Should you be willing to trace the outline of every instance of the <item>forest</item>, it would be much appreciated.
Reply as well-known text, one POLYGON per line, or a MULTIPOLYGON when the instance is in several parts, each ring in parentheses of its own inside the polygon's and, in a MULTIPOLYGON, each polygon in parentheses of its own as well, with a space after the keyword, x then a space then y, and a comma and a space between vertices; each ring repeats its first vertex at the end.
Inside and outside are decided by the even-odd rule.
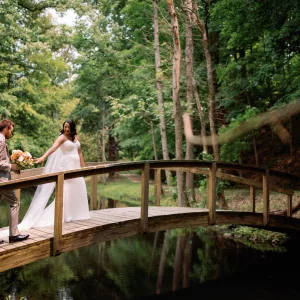
MULTIPOLYGON (((300 0, 122 0, 1 0, 0 13, 0 116, 15 121, 14 137, 9 141, 9 148, 27 151, 37 158, 48 149, 58 135, 64 120, 71 118, 77 123, 85 161, 115 161, 189 159, 211 160, 241 163, 273 168, 297 174, 300 169, 300 164, 296 157, 300 154, 299 110, 300 84, 300 0), (201 144, 195 144, 185 138, 183 117, 187 113, 192 125, 192 134, 201 138, 201 144), (222 143, 220 137, 228 132, 240 129, 247 121, 251 126, 248 130, 222 143), (285 107, 293 107, 288 112, 261 124, 256 122, 261 115, 287 111, 285 107), (72 11, 76 17, 72 26, 57 22, 54 11, 62 20, 67 12, 72 11)), ((177 172, 178 202, 182 205, 185 201, 185 191, 194 185, 194 175, 177 172)), ((169 185, 170 177, 167 172, 166 179, 169 185)))

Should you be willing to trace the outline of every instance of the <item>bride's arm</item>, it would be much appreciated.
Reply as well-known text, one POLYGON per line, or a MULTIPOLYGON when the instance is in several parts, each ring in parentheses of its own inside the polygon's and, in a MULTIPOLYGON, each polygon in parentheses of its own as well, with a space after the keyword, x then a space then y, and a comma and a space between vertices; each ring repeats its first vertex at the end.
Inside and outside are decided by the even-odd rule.
POLYGON ((45 159, 51 154, 56 151, 59 146, 66 140, 66 137, 64 135, 60 135, 55 141, 53 145, 46 151, 44 155, 39 158, 37 158, 35 159, 35 163, 40 163, 44 162, 45 159))

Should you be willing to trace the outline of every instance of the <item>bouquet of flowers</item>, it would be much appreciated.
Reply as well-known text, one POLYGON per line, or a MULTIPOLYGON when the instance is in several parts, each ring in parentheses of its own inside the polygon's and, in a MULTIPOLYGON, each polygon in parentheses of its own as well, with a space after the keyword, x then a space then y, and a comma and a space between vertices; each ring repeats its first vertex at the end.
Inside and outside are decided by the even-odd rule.
POLYGON ((34 165, 34 161, 31 154, 27 151, 24 152, 20 150, 14 150, 12 151, 11 160, 12 162, 18 165, 19 170, 23 169, 30 168, 34 165))

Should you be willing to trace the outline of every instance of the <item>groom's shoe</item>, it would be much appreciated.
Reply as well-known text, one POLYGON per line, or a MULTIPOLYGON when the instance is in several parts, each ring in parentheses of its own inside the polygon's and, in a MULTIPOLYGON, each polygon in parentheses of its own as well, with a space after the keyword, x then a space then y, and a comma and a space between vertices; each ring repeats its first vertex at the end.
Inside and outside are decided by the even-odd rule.
POLYGON ((9 243, 12 243, 25 240, 29 237, 29 234, 21 235, 20 233, 19 235, 11 236, 9 236, 9 243))

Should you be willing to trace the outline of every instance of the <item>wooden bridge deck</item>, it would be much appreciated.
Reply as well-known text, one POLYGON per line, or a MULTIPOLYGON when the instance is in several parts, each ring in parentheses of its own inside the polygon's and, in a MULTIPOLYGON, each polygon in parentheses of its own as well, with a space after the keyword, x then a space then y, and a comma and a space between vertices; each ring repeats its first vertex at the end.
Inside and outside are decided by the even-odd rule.
MULTIPOLYGON (((127 207, 123 208, 117 208, 97 210, 91 211, 91 218, 87 220, 74 221, 67 223, 63 223, 62 232, 61 252, 66 252, 81 247, 90 245, 98 242, 102 242, 135 235, 143 232, 141 229, 141 207, 127 207)), ((53 256, 53 248, 54 226, 48 227, 34 228, 27 231, 30 235, 29 239, 24 241, 10 244, 7 242, 0 244, 0 272, 33 262, 48 257, 53 256)), ((176 228, 199 226, 207 226, 209 213, 207 209, 180 207, 165 207, 149 206, 148 223, 148 232, 152 232, 176 228)), ((242 224, 263 227, 263 213, 223 211, 216 211, 216 216, 217 224, 242 224)), ((270 216, 270 221, 267 227, 278 227, 297 230, 300 229, 300 219, 276 216, 270 216)))
MULTIPOLYGON (((80 247, 89 245, 98 242, 106 241, 137 234, 141 232, 140 227, 140 207, 127 207, 123 208, 116 208, 90 211, 91 219, 75 221, 67 223, 63 223, 62 232, 62 252, 66 252, 80 247)), ((53 255, 53 248, 54 226, 33 228, 25 232, 31 235, 27 240, 15 243, 8 243, 8 239, 0 245, 0 272, 48 257, 53 255)), ((204 212, 207 216, 207 210, 203 209, 170 207, 149 207, 149 220, 158 217, 165 217, 173 215, 178 217, 190 214, 193 218, 195 213, 204 212)))

